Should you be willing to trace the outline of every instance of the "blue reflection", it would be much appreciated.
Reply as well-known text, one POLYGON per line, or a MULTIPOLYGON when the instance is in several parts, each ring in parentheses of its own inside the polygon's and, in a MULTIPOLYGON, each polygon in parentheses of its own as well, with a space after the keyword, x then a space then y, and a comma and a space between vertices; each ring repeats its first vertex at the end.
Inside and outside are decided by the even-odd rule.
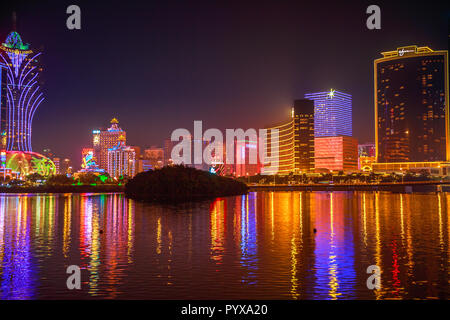
POLYGON ((316 195, 321 204, 316 213, 316 221, 319 232, 316 237, 315 246, 315 255, 316 259, 315 263, 316 279, 315 291, 320 299, 330 299, 334 300, 342 297, 343 292, 353 292, 353 288, 355 284, 356 274, 354 267, 355 263, 354 258, 354 244, 352 222, 350 215, 346 215, 341 205, 345 202, 341 198, 339 202, 332 200, 338 196, 335 194, 320 193, 316 195), (350 227, 345 227, 347 223, 350 227))
POLYGON ((28 215, 27 204, 27 197, 16 197, 13 201, 9 196, 0 197, 0 263, 1 282, 0 299, 29 299, 34 297, 36 284, 36 263, 32 261, 30 232, 31 226, 31 220, 28 215), (8 230, 6 226, 12 226, 8 230))
POLYGON ((241 196, 241 265, 245 267, 248 271, 247 275, 242 281, 249 284, 256 284, 257 282, 256 278, 257 262, 257 223, 255 203, 255 193, 251 193, 245 197, 245 195, 241 196))

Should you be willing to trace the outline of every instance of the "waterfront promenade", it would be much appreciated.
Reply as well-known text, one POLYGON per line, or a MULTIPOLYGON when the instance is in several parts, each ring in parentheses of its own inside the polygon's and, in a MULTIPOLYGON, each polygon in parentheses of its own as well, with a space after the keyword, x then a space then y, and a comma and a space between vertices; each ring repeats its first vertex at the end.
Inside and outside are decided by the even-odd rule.
POLYGON ((385 191, 406 193, 415 192, 441 192, 450 191, 450 182, 434 181, 409 181, 407 182, 371 183, 343 184, 298 184, 249 184, 250 191, 270 191, 268 192, 277 191, 385 191))

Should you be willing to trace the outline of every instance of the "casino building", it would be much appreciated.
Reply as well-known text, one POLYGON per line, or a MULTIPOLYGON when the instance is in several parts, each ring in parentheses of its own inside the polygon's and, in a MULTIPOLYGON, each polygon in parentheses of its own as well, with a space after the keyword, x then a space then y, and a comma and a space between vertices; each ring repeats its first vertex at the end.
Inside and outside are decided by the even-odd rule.
POLYGON ((448 64, 448 52, 441 50, 435 51, 428 47, 406 46, 393 51, 382 52, 383 57, 374 61, 374 91, 376 162, 372 164, 373 170, 380 172, 401 172, 405 170, 418 170, 425 169, 438 171, 442 174, 447 174, 447 169, 450 165, 449 127, 448 64))
POLYGON ((12 31, 0 46, 0 138, 0 175, 3 179, 12 178, 22 178, 27 175, 34 173, 46 176, 56 173, 55 165, 49 158, 32 151, 31 139, 32 127, 32 122, 37 109, 44 99, 41 87, 40 75, 43 69, 38 60, 42 53, 30 48, 29 44, 24 44, 18 32, 12 31))
POLYGON ((265 145, 267 156, 265 160, 270 165, 265 165, 262 171, 265 174, 276 174, 280 175, 299 174, 314 171, 314 102, 306 99, 294 100, 294 104, 289 121, 283 123, 272 127, 267 128, 267 137, 265 145), (278 153, 273 147, 276 142, 278 139, 278 153), (274 132, 278 133, 275 137, 274 132))
POLYGON ((328 92, 306 93, 305 98, 314 100, 314 146, 315 150, 314 161, 315 172, 324 172, 337 171, 352 172, 357 171, 358 167, 357 154, 357 140, 352 137, 352 95, 332 89, 328 92))
POLYGON ((94 156, 100 169, 108 170, 108 150, 118 145, 119 143, 119 138, 125 139, 123 142, 126 144, 126 133, 119 125, 119 121, 114 117, 110 122, 111 126, 104 130, 99 130, 97 129, 92 131, 93 142, 94 156))
POLYGON ((314 123, 315 127, 314 132, 316 138, 321 137, 352 136, 352 95, 332 89, 327 92, 308 93, 304 95, 305 99, 314 100, 314 123))

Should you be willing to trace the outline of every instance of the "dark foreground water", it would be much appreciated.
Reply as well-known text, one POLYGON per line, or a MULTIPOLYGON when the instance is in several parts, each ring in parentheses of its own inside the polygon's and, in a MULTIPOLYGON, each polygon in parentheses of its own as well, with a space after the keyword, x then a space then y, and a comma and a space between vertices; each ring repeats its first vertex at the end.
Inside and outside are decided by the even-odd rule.
POLYGON ((359 192, 274 192, 262 192, 180 207, 163 207, 139 203, 125 199, 121 194, 41 195, 0 195, 0 299, 110 298, 143 299, 381 299, 404 298, 450 298, 450 194, 402 194, 359 192), (66 286, 66 267, 77 264, 81 268, 82 290, 68 290, 66 286), (369 290, 365 282, 369 276, 366 270, 372 264, 381 268, 381 290, 369 290))

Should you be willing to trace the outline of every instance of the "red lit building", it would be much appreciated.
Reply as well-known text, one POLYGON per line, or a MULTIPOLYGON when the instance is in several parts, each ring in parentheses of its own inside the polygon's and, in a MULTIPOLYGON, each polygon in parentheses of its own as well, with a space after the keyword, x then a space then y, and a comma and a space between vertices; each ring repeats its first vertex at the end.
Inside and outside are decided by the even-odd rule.
POLYGON ((357 171, 358 167, 358 144, 356 138, 345 136, 339 136, 335 137, 321 137, 315 138, 315 167, 316 171, 328 170, 333 171, 339 171, 350 172, 357 171))

